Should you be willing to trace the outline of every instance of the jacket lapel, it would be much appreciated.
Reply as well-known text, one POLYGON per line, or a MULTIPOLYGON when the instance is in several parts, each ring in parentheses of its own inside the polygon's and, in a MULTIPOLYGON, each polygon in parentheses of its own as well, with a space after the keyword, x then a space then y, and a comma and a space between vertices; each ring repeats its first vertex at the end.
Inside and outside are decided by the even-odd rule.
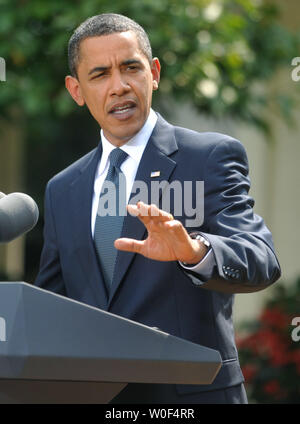
POLYGON ((87 162, 80 170, 78 177, 71 183, 70 190, 70 206, 71 210, 70 219, 74 219, 72 225, 76 229, 73 233, 74 237, 74 247, 78 253, 78 259, 80 264, 84 270, 84 274, 87 278, 81 284, 88 284, 92 290, 99 308, 103 309, 107 309, 107 295, 101 271, 98 262, 91 233, 91 216, 93 192, 94 182, 96 169, 102 153, 102 147, 100 143, 97 149, 93 151, 90 158, 87 162))
MULTIPOLYGON (((169 157, 173 153, 178 150, 174 132, 174 127, 169 124, 159 116, 157 123, 148 142, 140 162, 136 176, 135 181, 143 181, 147 185, 149 197, 151 192, 151 181, 168 181, 176 165, 175 161, 169 157), (153 171, 160 171, 160 175, 154 178, 150 177, 153 171)), ((125 252, 119 251, 117 256, 114 277, 110 293, 108 307, 109 307, 114 296, 120 284, 136 254, 131 252, 125 252)), ((139 219, 128 214, 124 217, 124 223, 121 237, 131 238, 135 239, 142 240, 146 233, 146 229, 139 219)), ((134 196, 132 192, 131 197, 134 196)))

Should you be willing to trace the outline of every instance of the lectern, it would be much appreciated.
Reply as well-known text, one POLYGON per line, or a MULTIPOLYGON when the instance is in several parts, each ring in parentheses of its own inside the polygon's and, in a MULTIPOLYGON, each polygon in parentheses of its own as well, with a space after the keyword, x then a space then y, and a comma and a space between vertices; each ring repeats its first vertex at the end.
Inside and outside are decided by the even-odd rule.
POLYGON ((0 287, 0 403, 107 403, 114 397, 129 383, 200 384, 212 384, 221 366, 221 358, 219 352, 170 335, 157 329, 146 326, 104 311, 44 290, 23 282, 1 282, 0 287))

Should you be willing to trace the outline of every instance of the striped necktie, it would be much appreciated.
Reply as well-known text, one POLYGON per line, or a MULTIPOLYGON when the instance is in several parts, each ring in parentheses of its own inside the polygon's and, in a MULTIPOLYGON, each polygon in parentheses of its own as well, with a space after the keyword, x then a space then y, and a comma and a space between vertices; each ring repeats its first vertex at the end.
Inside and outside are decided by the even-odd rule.
POLYGON ((126 182, 125 177, 120 168, 121 165, 128 155, 118 147, 111 151, 109 157, 110 163, 108 172, 100 193, 98 210, 95 223, 94 240, 96 249, 106 286, 109 293, 113 278, 114 270, 117 254, 117 250, 114 246, 114 241, 120 237, 122 229, 125 211, 120 215, 119 206, 126 205, 126 182), (110 206, 110 209, 105 207, 105 205, 110 206))

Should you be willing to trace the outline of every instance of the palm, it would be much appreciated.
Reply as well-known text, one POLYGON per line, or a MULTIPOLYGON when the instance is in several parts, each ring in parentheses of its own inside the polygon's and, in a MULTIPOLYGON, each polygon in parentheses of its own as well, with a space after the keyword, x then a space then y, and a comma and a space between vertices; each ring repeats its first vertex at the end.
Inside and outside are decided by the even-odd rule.
POLYGON ((169 227, 171 221, 164 222, 156 223, 151 221, 147 227, 148 232, 148 236, 143 245, 139 253, 151 259, 165 261, 176 260, 183 255, 184 255, 183 246, 175 242, 174 237, 174 231, 169 227))
POLYGON ((191 261, 199 254, 199 244, 190 238, 186 230, 179 221, 175 221, 171 215, 166 212, 160 210, 155 206, 149 206, 140 202, 137 206, 130 205, 128 210, 139 218, 145 226, 148 232, 148 237, 142 241, 124 238, 118 239, 115 243, 116 248, 126 251, 136 252, 148 258, 161 261, 173 261, 177 260, 186 262, 191 261))

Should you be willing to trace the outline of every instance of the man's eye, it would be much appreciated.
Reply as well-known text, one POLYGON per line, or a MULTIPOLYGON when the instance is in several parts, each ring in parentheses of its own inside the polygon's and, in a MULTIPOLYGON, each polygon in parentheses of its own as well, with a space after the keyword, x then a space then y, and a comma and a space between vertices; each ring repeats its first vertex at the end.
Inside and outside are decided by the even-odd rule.
POLYGON ((102 77, 105 75, 105 72, 98 74, 94 76, 91 78, 92 80, 101 78, 102 77))
POLYGON ((130 65, 126 68, 129 70, 136 70, 139 68, 135 65, 130 65))

